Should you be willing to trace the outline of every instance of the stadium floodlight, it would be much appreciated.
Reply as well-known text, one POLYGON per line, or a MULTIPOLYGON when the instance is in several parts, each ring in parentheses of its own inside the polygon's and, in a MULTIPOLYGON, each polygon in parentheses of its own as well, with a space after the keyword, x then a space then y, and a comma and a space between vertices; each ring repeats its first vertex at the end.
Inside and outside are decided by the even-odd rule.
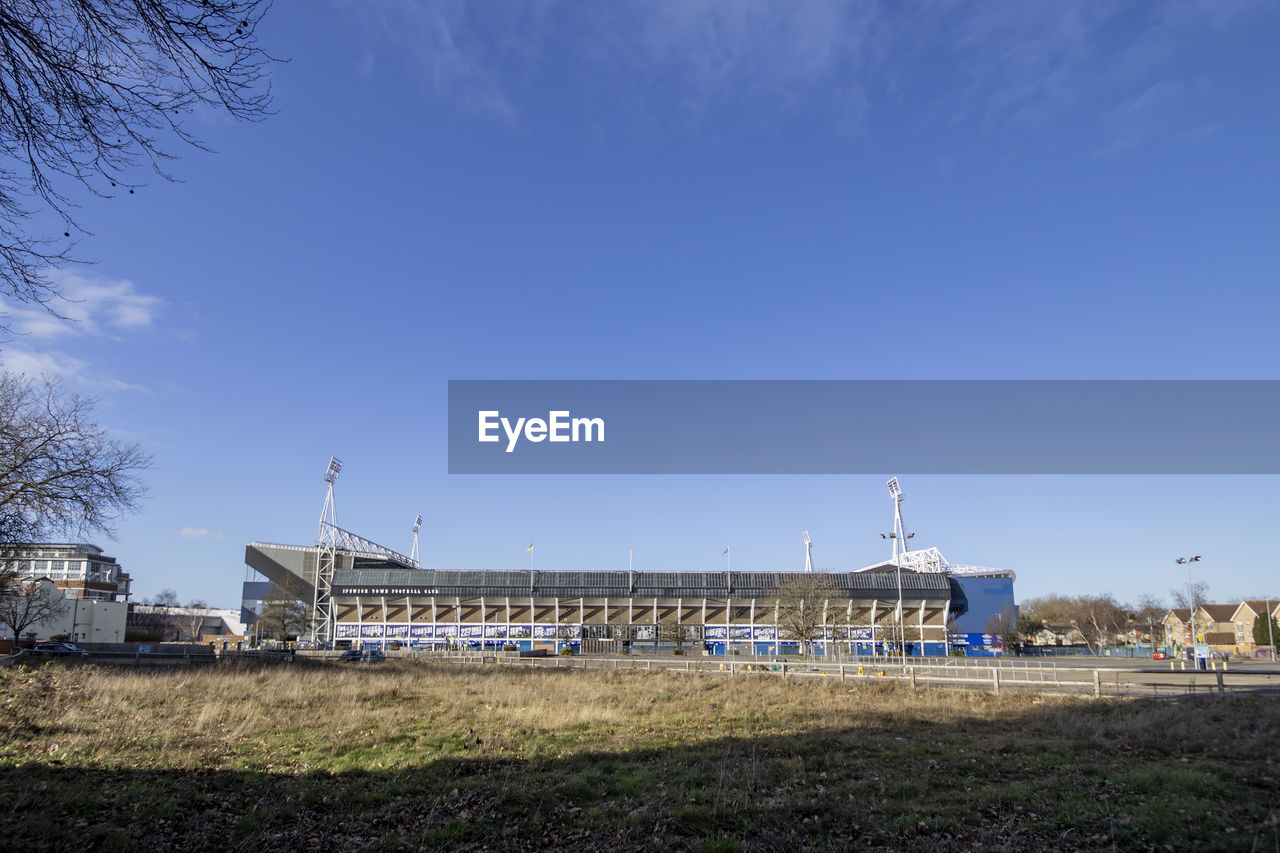
POLYGON ((420 514, 416 516, 412 529, 413 536, 410 560, 414 568, 420 568, 419 555, 419 531, 423 520, 420 514))
POLYGON ((343 465, 342 461, 335 456, 330 459, 325 475, 325 482, 333 483, 341 472, 343 465))
POLYGON ((887 486, 891 496, 897 500, 901 500, 901 494, 902 494, 899 482, 896 476, 887 481, 887 486))
POLYGON ((812 573, 813 569, 812 558, 812 544, 809 531, 805 530, 802 534, 803 541, 806 548, 805 569, 806 573, 812 573))

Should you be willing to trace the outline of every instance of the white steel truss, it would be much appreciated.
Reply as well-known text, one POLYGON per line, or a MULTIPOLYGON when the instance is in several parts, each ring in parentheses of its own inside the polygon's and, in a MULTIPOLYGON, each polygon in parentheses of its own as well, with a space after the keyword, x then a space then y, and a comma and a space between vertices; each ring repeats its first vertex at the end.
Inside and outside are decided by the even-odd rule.
POLYGON ((421 568, 417 560, 367 539, 330 523, 322 524, 321 547, 329 546, 341 551, 389 560, 410 568, 421 568))
MULTIPOLYGON (((923 573, 939 573, 968 576, 1000 576, 1017 580, 1012 570, 950 563, 935 546, 925 549, 901 552, 897 555, 895 564, 902 569, 923 573)), ((882 567, 878 565, 859 570, 866 571, 882 567)))

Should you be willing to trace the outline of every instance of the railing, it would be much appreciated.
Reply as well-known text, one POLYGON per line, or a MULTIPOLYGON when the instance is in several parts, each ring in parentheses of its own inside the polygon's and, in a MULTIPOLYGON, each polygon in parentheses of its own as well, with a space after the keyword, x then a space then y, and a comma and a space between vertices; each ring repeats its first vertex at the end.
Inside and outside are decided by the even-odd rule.
POLYGON ((930 662, 902 664, 901 658, 864 658, 858 663, 825 662, 820 659, 690 657, 686 658, 562 656, 532 657, 462 651, 446 652, 404 652, 399 656, 469 665, 489 665, 547 669, 630 671, 656 671, 726 677, 749 676, 845 683, 894 682, 913 687, 946 687, 994 691, 1009 690, 1101 696, 1159 696, 1246 691, 1280 692, 1280 671, 1230 672, 1179 672, 1088 669, 1018 661, 964 662, 947 659, 924 659, 930 662))

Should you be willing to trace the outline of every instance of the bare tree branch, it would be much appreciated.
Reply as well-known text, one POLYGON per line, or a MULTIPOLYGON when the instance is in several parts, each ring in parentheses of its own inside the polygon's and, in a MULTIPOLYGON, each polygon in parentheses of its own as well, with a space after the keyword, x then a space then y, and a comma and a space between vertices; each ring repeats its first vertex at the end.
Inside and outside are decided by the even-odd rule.
POLYGON ((806 653, 811 650, 812 643, 823 634, 823 619, 826 601, 838 595, 836 585, 828 575, 817 573, 798 573, 782 583, 775 592, 779 639, 798 642, 806 653))
POLYGON ((71 259, 77 234, 87 234, 74 219, 71 186, 78 184, 101 198, 140 186, 134 172, 143 165, 166 180, 173 180, 165 165, 174 158, 170 142, 208 149, 186 125, 191 116, 205 109, 245 121, 260 121, 272 113, 267 69, 272 60, 257 44, 257 28, 271 0, 6 0, 0 4, 0 295, 47 306, 59 294, 47 271, 71 259), (29 224, 51 215, 62 221, 61 236, 29 233, 29 224))
POLYGON ((39 580, 28 582, 17 579, 11 570, 6 570, 0 580, 0 621, 13 635, 15 650, 22 634, 30 627, 47 623, 63 616, 67 608, 65 596, 51 582, 39 580))
POLYGON ((152 464, 138 446, 113 440, 93 420, 94 400, 73 394, 65 395, 56 381, 30 379, 5 372, 0 373, 0 545, 33 542, 52 536, 80 536, 95 532, 113 535, 113 524, 124 515, 136 510, 146 490, 137 475, 152 464))

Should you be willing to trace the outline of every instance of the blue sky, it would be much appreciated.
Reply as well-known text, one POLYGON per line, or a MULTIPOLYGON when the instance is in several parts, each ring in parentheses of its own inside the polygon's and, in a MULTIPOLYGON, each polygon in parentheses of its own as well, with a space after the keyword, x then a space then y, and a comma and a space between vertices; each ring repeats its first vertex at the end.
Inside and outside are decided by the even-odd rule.
MULTIPOLYGON (((245 542, 314 540, 329 455, 347 463, 338 485, 338 523, 405 551, 414 514, 423 514, 423 561, 436 567, 522 567, 530 540, 541 568, 623 568, 632 542, 637 568, 720 568, 729 543, 738 569, 801 567, 801 529, 813 532, 817 565, 848 570, 882 558, 892 513, 882 474, 853 477, 451 477, 446 474, 445 407, 448 378, 1276 378, 1277 272, 1280 268, 1280 65, 1274 57, 1280 10, 1268 3, 949 4, 703 3, 417 3, 404 1, 276 4, 260 31, 268 50, 290 61, 272 72, 278 116, 253 126, 198 116, 193 126, 218 153, 182 152, 176 185, 153 179, 133 196, 82 201, 92 265, 63 271, 72 324, 6 305, 17 336, 2 348, 8 368, 62 376, 69 387, 100 396, 103 423, 155 454, 150 499, 107 546, 133 573, 140 597, 173 587, 181 596, 236 606, 245 542)), ((1277 593, 1277 477, 919 477, 904 478, 907 525, 954 561, 1016 569, 1020 599, 1052 591, 1163 595, 1184 579, 1172 559, 1193 552, 1216 597, 1277 593)))

